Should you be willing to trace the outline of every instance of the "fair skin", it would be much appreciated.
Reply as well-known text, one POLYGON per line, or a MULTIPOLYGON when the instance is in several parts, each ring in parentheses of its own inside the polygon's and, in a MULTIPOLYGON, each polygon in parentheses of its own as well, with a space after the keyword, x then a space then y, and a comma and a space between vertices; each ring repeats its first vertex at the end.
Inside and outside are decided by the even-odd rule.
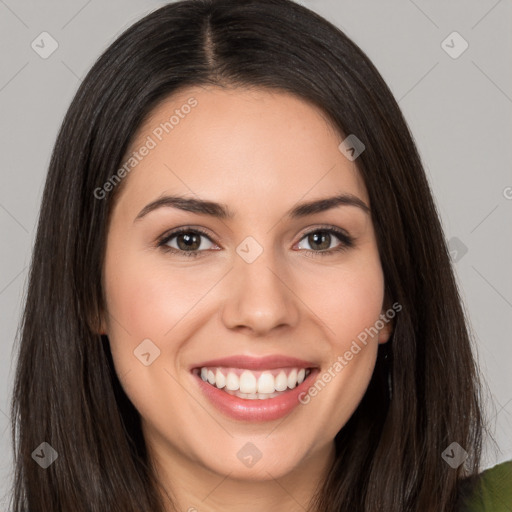
POLYGON ((392 324, 386 324, 308 404, 298 406, 282 419, 261 422, 239 421, 225 415, 207 400, 189 369, 194 363, 239 354, 254 356, 281 354, 312 361, 325 373, 364 329, 374 325, 384 311, 384 281, 371 216, 358 206, 344 205, 290 220, 285 214, 299 203, 350 193, 370 207, 366 189, 354 162, 349 161, 337 148, 343 138, 329 125, 319 109, 287 93, 243 88, 194 87, 180 92, 159 105, 138 132, 130 151, 138 149, 157 126, 193 96, 199 103, 159 142, 142 160, 125 178, 110 219, 104 268, 105 312, 102 328, 108 335, 116 371, 124 390, 141 415, 144 436, 160 480, 181 511, 226 512, 294 511, 305 509, 334 459, 334 438, 353 413, 366 390, 374 368, 379 343, 388 341, 392 324), (135 220, 144 207, 162 196, 173 194, 220 203, 235 214, 225 220, 164 205, 135 220), (184 226, 204 229, 198 257, 186 257, 178 236, 166 243, 175 253, 158 248, 158 241, 173 229, 184 226), (333 226, 355 238, 353 246, 334 252, 343 242, 332 233, 323 246, 305 234, 333 226), (161 354, 146 367, 132 353, 142 340, 150 338, 161 354), (264 251, 250 264, 235 251, 247 236, 253 237, 264 251), (251 468, 241 463, 236 453, 250 441, 263 455, 251 468), (330 255, 318 255, 326 247, 330 255))

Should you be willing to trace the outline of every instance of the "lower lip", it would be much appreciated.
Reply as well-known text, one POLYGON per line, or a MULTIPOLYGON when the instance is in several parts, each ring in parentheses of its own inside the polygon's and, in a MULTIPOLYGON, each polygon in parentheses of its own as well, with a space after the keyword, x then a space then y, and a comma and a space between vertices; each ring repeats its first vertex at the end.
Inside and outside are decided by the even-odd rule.
POLYGON ((291 389, 276 397, 262 400, 258 399, 244 399, 227 393, 217 388, 202 380, 200 376, 194 373, 193 374, 201 389, 214 406, 215 406, 224 414, 234 419, 242 421, 259 422, 270 421, 282 418, 287 415, 300 404, 299 396, 311 386, 316 376, 319 372, 319 369, 311 369, 311 372, 303 382, 295 388, 291 389))

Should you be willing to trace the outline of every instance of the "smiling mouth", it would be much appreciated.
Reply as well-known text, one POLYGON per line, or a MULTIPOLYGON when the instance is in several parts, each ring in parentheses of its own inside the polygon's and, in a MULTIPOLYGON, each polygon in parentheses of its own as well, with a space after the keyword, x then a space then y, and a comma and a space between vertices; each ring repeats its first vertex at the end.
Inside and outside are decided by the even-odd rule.
POLYGON ((293 389, 299 385, 310 375, 312 368, 299 368, 295 367, 281 368, 276 368, 267 370, 257 371, 241 368, 219 367, 204 367, 200 368, 195 368, 191 371, 206 383, 217 389, 221 390, 231 395, 250 400, 264 400, 274 398, 282 395, 293 389))

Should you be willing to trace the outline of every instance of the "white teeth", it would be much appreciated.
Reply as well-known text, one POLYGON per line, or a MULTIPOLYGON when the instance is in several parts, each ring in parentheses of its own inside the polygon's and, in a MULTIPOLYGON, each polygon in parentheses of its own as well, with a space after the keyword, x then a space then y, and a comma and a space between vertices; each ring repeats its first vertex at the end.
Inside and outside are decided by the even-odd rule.
POLYGON ((283 391, 287 389, 288 385, 288 379, 284 371, 281 371, 275 379, 275 384, 274 382, 275 390, 278 391, 283 391))
POLYGON ((292 389, 296 386, 297 380, 297 370, 295 369, 293 369, 288 376, 288 386, 291 390, 292 389))
POLYGON ((254 400, 256 399, 263 400, 267 399, 272 398, 281 394, 280 392, 276 392, 268 394, 264 393, 256 393, 246 394, 242 393, 239 391, 231 391, 227 390, 226 393, 236 396, 241 398, 254 400))
POLYGON ((239 388, 240 392, 249 394, 257 392, 257 382, 255 377, 253 373, 247 370, 241 374, 239 381, 239 388))
POLYGON ((295 368, 290 370, 288 376, 283 369, 275 376, 271 370, 255 373, 249 370, 243 370, 239 376, 240 370, 235 368, 231 369, 223 368, 207 368, 203 367, 200 371, 200 375, 202 380, 210 384, 231 394, 235 394, 243 398, 254 399, 260 399, 271 398, 276 395, 289 389, 293 389, 302 383, 312 370, 303 368, 299 369, 295 368))
POLYGON ((215 385, 220 389, 221 389, 226 386, 226 379, 224 375, 218 368, 215 375, 215 385))
POLYGON ((258 393, 267 393, 269 394, 275 392, 274 381, 274 377, 269 373, 264 372, 260 376, 258 380, 258 390, 257 388, 258 393))
POLYGON ((233 391, 235 391, 239 389, 239 380, 238 376, 234 373, 233 372, 229 372, 226 379, 226 389, 233 391))

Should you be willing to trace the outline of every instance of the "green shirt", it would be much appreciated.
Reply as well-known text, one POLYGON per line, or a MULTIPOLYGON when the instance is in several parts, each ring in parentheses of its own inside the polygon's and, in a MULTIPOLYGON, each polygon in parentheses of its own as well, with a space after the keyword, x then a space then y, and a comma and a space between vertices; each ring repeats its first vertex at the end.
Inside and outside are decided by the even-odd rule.
POLYGON ((462 512, 512 512, 512 461, 508 461, 495 466, 481 473, 473 482, 465 493, 467 496, 463 502, 462 512))

